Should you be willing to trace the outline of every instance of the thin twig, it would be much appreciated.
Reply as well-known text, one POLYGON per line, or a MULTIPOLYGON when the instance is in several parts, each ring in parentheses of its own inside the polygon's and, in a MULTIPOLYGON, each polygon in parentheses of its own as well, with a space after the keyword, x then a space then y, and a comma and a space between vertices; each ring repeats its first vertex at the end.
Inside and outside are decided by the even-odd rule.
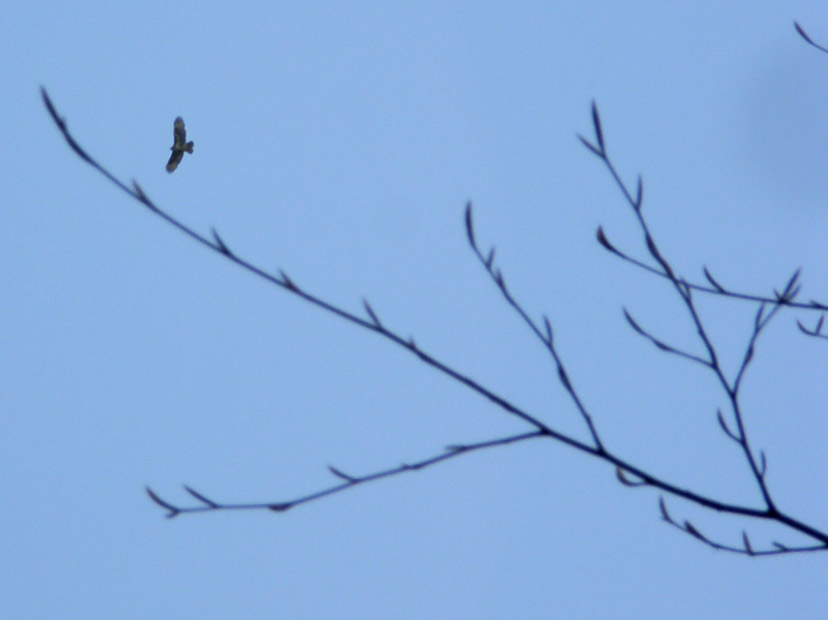
POLYGON ((363 484, 408 472, 419 470, 477 451, 509 445, 546 436, 542 431, 534 431, 486 441, 466 444, 447 446, 442 453, 422 460, 375 472, 367 475, 359 476, 350 475, 333 466, 328 467, 329 471, 343 482, 304 496, 281 502, 249 503, 224 503, 215 501, 185 485, 185 490, 199 501, 201 505, 185 507, 178 506, 160 498, 151 488, 146 488, 149 497, 157 504, 168 511, 167 517, 172 518, 181 514, 241 510, 268 510, 282 512, 303 504, 345 491, 363 484))
POLYGON ((593 420, 571 382, 553 340, 551 324, 546 316, 543 317, 545 332, 540 328, 507 288, 501 271, 493 265, 495 250, 491 249, 485 259, 477 244, 473 221, 471 203, 467 203, 465 214, 465 221, 468 240, 473 251, 489 275, 498 287, 503 297, 545 347, 555 363, 559 378, 588 428, 596 449, 600 453, 605 450, 593 420))

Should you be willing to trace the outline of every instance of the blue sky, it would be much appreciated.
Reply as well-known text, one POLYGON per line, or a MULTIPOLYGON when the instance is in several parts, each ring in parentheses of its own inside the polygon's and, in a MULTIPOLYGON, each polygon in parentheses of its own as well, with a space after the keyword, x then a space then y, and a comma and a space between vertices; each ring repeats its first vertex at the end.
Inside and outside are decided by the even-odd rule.
MULTIPOLYGON (((289 618, 697 618, 816 617, 825 610, 824 554, 753 560, 712 551, 659 521, 657 493, 619 486, 612 468, 549 441, 478 453, 423 472, 380 482, 283 513, 227 513, 167 518, 143 493, 146 484, 174 503, 187 503, 182 483, 223 501, 280 501, 333 483, 328 464, 359 475, 439 453, 447 444, 478 441, 527 430, 489 403, 387 343, 257 280, 164 225, 86 166, 66 147, 41 104, 38 88, 44 85, 80 143, 122 179, 137 179, 156 203, 205 234, 214 226, 234 251, 268 270, 283 269, 303 288, 359 314, 365 296, 385 324, 563 432, 588 438, 544 350, 503 302, 467 246, 462 208, 471 199, 481 245, 495 244, 507 283, 533 317, 548 314, 570 375, 614 452, 677 483, 731 502, 760 502, 744 459, 719 430, 714 413, 725 401, 712 375, 682 359, 666 357, 629 330, 621 309, 678 346, 698 347, 686 314, 665 284, 610 257, 594 241, 598 224, 620 248, 646 256, 632 216, 602 165, 575 138, 591 133, 590 102, 598 101, 609 151, 625 179, 645 178, 645 210, 662 249, 682 276, 699 280, 703 264, 732 288, 767 294, 802 266, 803 297, 828 301, 825 231, 828 226, 828 57, 807 46, 793 31, 795 18, 818 40, 828 42, 828 13, 823 2, 634 3, 130 3, 27 3, 8 4, 0 30, 5 121, 0 126, 4 303, 0 304, 0 407, 3 411, 0 612, 10 618, 284 617, 289 618), (175 116, 183 116, 196 149, 171 176, 164 171, 175 116)), ((787 311, 762 337, 742 398, 753 443, 768 455, 770 486, 780 504, 801 519, 826 529, 826 346, 799 334, 794 321, 818 318, 787 311)), ((699 303, 727 368, 735 372, 756 308, 707 298, 699 303)), ((670 511, 725 541, 737 543, 745 527, 760 541, 796 538, 671 500, 670 511)))

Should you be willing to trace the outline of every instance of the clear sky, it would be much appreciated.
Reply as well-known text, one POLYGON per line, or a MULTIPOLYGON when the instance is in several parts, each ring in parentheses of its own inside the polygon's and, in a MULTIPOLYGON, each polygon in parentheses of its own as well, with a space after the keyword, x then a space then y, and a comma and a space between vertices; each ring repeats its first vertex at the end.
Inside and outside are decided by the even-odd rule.
MULTIPOLYGON (((802 266, 803 297, 828 301, 828 57, 807 46, 792 29, 796 19, 818 40, 828 43, 828 10, 824 1, 696 3, 634 2, 434 3, 7 2, 0 27, 2 66, 0 328, 0 616, 7 618, 816 618, 826 613, 828 554, 755 559, 715 552, 659 521, 657 492, 620 486, 612 468, 549 440, 482 452, 422 472, 379 482, 287 512, 192 515, 169 520, 143 493, 146 484, 171 501, 189 505, 182 483, 224 502, 281 501, 330 485, 329 464, 359 475, 439 453, 447 444, 480 441, 528 429, 483 399, 388 343, 263 283, 166 226, 90 169, 67 148, 39 100, 44 85, 80 143, 122 179, 136 179, 158 204, 205 234, 214 226, 235 252, 270 270, 282 269, 306 289, 359 314, 364 296, 389 327, 562 431, 588 438, 542 347, 503 301, 466 244, 462 208, 471 199, 481 245, 493 244, 509 286, 533 317, 550 316, 560 352, 608 447, 678 484, 720 499, 759 506, 760 499, 743 457, 715 423, 725 398, 709 371, 658 351, 628 329, 622 306, 666 340, 700 352, 686 313, 664 283, 611 257, 594 240, 599 223, 619 247, 646 257, 633 217, 607 173, 575 136, 591 134, 590 102, 599 104, 608 148, 626 181, 644 175, 646 212, 662 249, 681 275, 699 281, 704 265, 732 288, 768 294, 802 266), (165 172, 175 117, 181 115, 196 146, 173 175, 165 172)), ((799 334, 794 321, 816 322, 815 314, 786 312, 768 329, 745 381, 743 399, 750 436, 769 458, 768 481, 780 505, 801 519, 828 529, 827 346, 799 334)), ((728 370, 735 371, 756 309, 738 302, 704 299, 700 305, 728 370)), ((758 544, 801 539, 671 500, 670 510, 725 542, 738 543, 745 528, 758 544)))

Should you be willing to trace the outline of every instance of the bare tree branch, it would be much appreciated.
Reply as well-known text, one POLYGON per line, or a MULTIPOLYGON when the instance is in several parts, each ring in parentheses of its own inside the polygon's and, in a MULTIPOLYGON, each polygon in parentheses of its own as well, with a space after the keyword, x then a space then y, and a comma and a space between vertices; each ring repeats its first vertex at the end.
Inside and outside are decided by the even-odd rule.
POLYGON ((658 348, 663 351, 674 354, 700 364, 709 368, 710 365, 708 361, 700 357, 680 350, 666 343, 655 337, 641 327, 633 318, 624 307, 623 311, 626 319, 635 332, 636 332, 654 344, 658 348))
POLYGON ((161 499, 150 487, 146 487, 147 494, 157 504, 168 511, 166 516, 171 519, 181 514, 239 510, 269 510, 279 512, 284 512, 296 506, 339 493, 366 483, 412 471, 416 471, 477 451, 504 446, 546 436, 540 430, 477 443, 450 445, 442 453, 425 459, 361 476, 350 475, 333 466, 328 466, 329 471, 343 482, 313 493, 282 502, 248 503, 220 503, 210 499, 185 484, 184 489, 201 504, 193 507, 181 507, 161 499))
POLYGON ((472 210, 470 202, 466 207, 465 218, 468 239, 473 251, 489 275, 498 287, 503 297, 545 347, 554 361, 560 380, 587 426, 597 451, 602 453, 604 449, 596 428, 590 415, 569 379, 560 356, 556 350, 552 336, 552 328, 548 318, 544 315, 545 334, 511 294, 506 287, 501 271, 495 268, 493 261, 496 250, 492 247, 485 259, 476 242, 476 237, 473 226, 472 210))
MULTIPOLYGON (((136 181, 130 188, 102 166, 83 149, 69 132, 65 120, 59 116, 46 91, 42 89, 43 100, 53 120, 74 152, 152 213, 220 256, 293 295, 352 324, 375 333, 412 354, 431 367, 470 389, 530 428, 526 432, 483 442, 448 446, 441 454, 358 477, 333 466, 328 469, 340 483, 300 497, 279 502, 229 503, 214 500, 188 486, 184 490, 198 503, 193 506, 179 506, 163 499, 148 486, 146 491, 153 502, 165 510, 170 518, 183 514, 232 510, 268 510, 278 512, 332 495, 365 483, 422 469, 462 455, 537 438, 551 439, 612 465, 620 482, 631 487, 650 487, 714 511, 777 523, 817 541, 817 545, 806 547, 785 546, 775 542, 772 550, 755 550, 744 532, 741 546, 729 546, 711 541, 688 521, 680 524, 671 518, 661 497, 659 506, 664 520, 709 546, 752 555, 764 555, 802 551, 828 550, 828 534, 783 513, 772 502, 765 482, 766 460, 763 451, 757 464, 748 440, 738 399, 742 376, 750 363, 759 334, 782 306, 797 307, 793 300, 798 291, 798 271, 781 292, 770 298, 742 296, 725 290, 704 270, 712 288, 693 285, 678 277, 658 247, 643 215, 643 181, 639 175, 634 198, 627 189, 608 156, 597 105, 591 105, 595 142, 580 138, 590 151, 602 160, 635 213, 644 236, 645 245, 656 266, 639 265, 667 279, 683 301, 707 354, 706 358, 683 353, 656 339, 638 327, 637 331, 665 350, 704 364, 715 373, 729 397, 736 430, 732 432, 719 411, 718 420, 725 433, 742 448, 757 480, 765 505, 757 508, 724 502, 672 483, 639 467, 608 450, 600 439, 594 420, 574 386, 560 354, 554 343, 551 321, 543 314, 541 324, 536 323, 508 289, 501 269, 495 265, 495 247, 484 254, 479 248, 473 224, 471 204, 467 205, 465 214, 466 232, 471 248, 505 300, 544 346, 554 362, 558 378, 590 432, 591 443, 587 443, 552 428, 535 415, 524 410, 421 349, 412 338, 404 338, 384 325, 368 301, 362 300, 367 320, 302 289, 282 271, 272 275, 232 251, 214 228, 210 240, 157 206, 136 181), (719 363, 714 346, 706 332, 693 300, 692 291, 723 295, 767 303, 772 309, 767 313, 760 307, 741 367, 733 383, 729 383, 719 363)), ((604 247, 624 259, 636 263, 611 245, 600 228, 598 239, 604 247)), ((823 309, 812 304, 805 309, 823 309)), ((632 327, 638 326, 627 314, 632 327)))
MULTIPOLYGON (((780 303, 776 296, 769 296, 740 292, 723 287, 720 283, 714 280, 707 267, 703 267, 704 276, 712 286, 695 283, 685 280, 684 285, 695 291, 712 295, 730 298, 736 300, 759 303, 780 303)), ((611 243, 602 227, 599 227, 596 236, 600 244, 608 251, 625 261, 649 273, 668 279, 668 275, 658 268, 634 258, 620 250, 611 243)), ((828 304, 815 300, 810 300, 806 302, 788 301, 785 305, 797 309, 813 311, 828 311, 828 304)))
MULTIPOLYGON (((800 288, 798 282, 800 270, 796 271, 787 282, 782 292, 774 291, 771 310, 765 313, 765 301, 761 304, 757 313, 752 334, 745 350, 742 363, 732 383, 728 380, 720 364, 714 344, 709 337, 696 307, 692 292, 695 288, 676 276, 672 267, 659 249, 644 216, 639 196, 634 199, 608 155, 600 126, 600 117, 593 102, 593 123, 601 146, 598 150, 582 137, 581 139, 602 161, 634 212, 649 252, 658 265, 657 272, 671 282, 689 312, 699 338, 707 352, 708 358, 704 359, 678 350, 654 338, 640 327, 625 309, 625 316, 634 330, 649 339, 661 349, 690 359, 710 368, 714 373, 728 397, 738 432, 737 436, 726 431, 731 438, 740 437, 736 442, 740 444, 769 511, 774 512, 776 508, 749 443, 738 398, 742 379, 753 357, 756 343, 761 332, 782 306, 792 306, 800 288)), ((602 228, 598 239, 604 247, 609 247, 614 254, 624 256, 607 241, 602 228)), ((721 293, 722 289, 705 267, 705 274, 714 285, 716 291, 721 293)), ((719 422, 726 428, 719 412, 719 422)), ((640 187, 641 176, 637 179, 640 187)))
MULTIPOLYGON (((777 514, 777 507, 772 499, 765 480, 766 459, 762 451, 761 464, 757 462, 750 445, 739 400, 739 392, 745 372, 753 358, 756 344, 760 334, 783 306, 795 306, 794 300, 800 289, 798 282, 800 270, 796 271, 788 281, 782 292, 774 291, 774 297, 770 300, 771 310, 766 312, 767 302, 762 301, 754 322, 754 329, 744 352, 743 359, 734 380, 730 382, 720 364, 714 344, 708 335, 693 299, 693 290, 708 291, 689 284, 677 276, 672 267, 659 249, 643 213, 641 198, 642 181, 639 174, 637 191, 635 199, 618 173, 608 154, 597 106, 593 101, 592 114, 596 142, 592 142, 579 135, 580 140, 602 161, 633 211, 645 240, 645 245, 658 267, 648 269, 670 281, 689 313, 699 338, 707 352, 706 359, 675 349, 642 329, 625 309, 625 317, 636 332, 647 338, 662 350, 682 356, 710 368, 714 373, 729 399, 733 418, 738 432, 732 432, 725 422, 720 410, 717 417, 722 428, 728 436, 740 445, 761 493, 769 514, 777 514)), ((599 228, 598 239, 600 244, 614 254, 626 260, 626 255, 609 242, 603 228, 599 228)), ((704 273, 713 286, 713 293, 734 296, 715 281, 706 267, 704 273)), ((683 529, 704 542, 711 542, 700 534, 689 523, 685 523, 683 529)))
POLYGON ((687 521, 680 523, 674 520, 668 512, 662 497, 659 504, 663 521, 694 538, 703 544, 713 549, 751 556, 773 556, 786 554, 821 551, 825 550, 824 545, 787 546, 777 542, 772 543, 773 548, 757 550, 753 548, 746 532, 742 531, 742 546, 730 545, 715 541, 700 532, 691 522, 687 521))

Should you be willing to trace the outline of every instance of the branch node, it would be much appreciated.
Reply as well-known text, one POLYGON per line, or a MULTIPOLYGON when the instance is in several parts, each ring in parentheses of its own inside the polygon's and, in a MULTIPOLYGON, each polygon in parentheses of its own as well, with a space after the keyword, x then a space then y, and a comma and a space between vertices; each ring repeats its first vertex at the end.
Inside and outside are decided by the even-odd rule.
POLYGON ((215 509, 220 507, 219 504, 207 498, 203 495, 199 493, 187 485, 183 485, 185 490, 199 501, 211 508, 215 509))
POLYGON ((376 327, 381 328, 382 326, 380 321, 367 300, 367 299, 363 298, 363 303, 366 311, 373 323, 376 327))
POLYGON ((280 270, 279 273, 282 280, 281 283, 286 289, 293 291, 298 291, 298 288, 288 275, 284 271, 280 270))
POLYGON ((755 554, 746 531, 743 531, 743 542, 746 553, 750 556, 754 556, 755 554))
POLYGON ((672 518, 668 512, 664 498, 663 494, 659 499, 659 507, 663 520, 669 523, 673 524, 675 523, 672 518))
POLYGON ((565 389, 571 393, 573 389, 567 374, 562 365, 558 365, 558 372, 559 378, 563 385, 565 389))
POLYGON ((731 430, 725 421, 722 414, 721 409, 717 409, 717 418, 720 426, 724 432, 729 438, 738 443, 741 444, 742 442, 741 438, 731 431, 731 430))
POLYGON ((223 241, 214 227, 212 230, 213 237, 216 245, 215 247, 223 254, 227 256, 232 256, 232 253, 223 241))
POLYGON ((157 212, 157 208, 155 206, 150 200, 144 191, 138 183, 134 178, 132 182, 135 194, 135 197, 143 204, 152 210, 157 212))
POLYGON ((546 340, 547 344, 551 346, 553 343, 553 330, 550 321, 546 315, 543 315, 543 319, 546 332, 545 331, 546 340))
POLYGON ((709 543, 710 541, 698 530, 693 526, 691 522, 685 519, 683 526, 686 532, 690 534, 700 540, 704 542, 709 543))
POLYGON ((356 478, 345 473, 331 465, 328 465, 328 468, 331 473, 337 477, 344 480, 349 483, 354 484, 352 483, 358 482, 356 478))
POLYGON ((779 304, 786 305, 791 303, 800 291, 801 287, 797 282, 801 272, 801 267, 794 272, 794 273, 789 280, 781 294, 774 289, 774 293, 779 304))
POLYGON ((713 286, 715 290, 721 293, 725 293, 727 292, 714 278, 706 266, 704 266, 703 269, 704 274, 709 283, 713 286))

